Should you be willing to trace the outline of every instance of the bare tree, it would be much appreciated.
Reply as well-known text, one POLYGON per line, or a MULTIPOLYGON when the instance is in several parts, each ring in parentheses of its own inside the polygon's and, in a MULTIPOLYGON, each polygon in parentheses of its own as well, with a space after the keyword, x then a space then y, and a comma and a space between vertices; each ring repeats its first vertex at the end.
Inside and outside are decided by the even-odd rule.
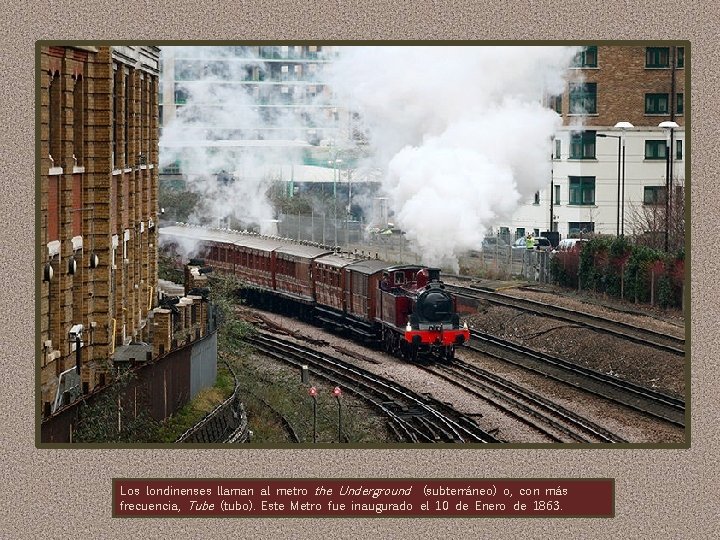
POLYGON ((668 251, 674 252, 684 249, 685 237, 685 199, 684 178, 679 178, 673 187, 669 208, 669 219, 666 220, 666 210, 665 189, 658 190, 656 198, 649 198, 641 203, 630 203, 627 222, 631 237, 638 244, 662 251, 665 247, 665 235, 667 226, 668 238, 668 251))

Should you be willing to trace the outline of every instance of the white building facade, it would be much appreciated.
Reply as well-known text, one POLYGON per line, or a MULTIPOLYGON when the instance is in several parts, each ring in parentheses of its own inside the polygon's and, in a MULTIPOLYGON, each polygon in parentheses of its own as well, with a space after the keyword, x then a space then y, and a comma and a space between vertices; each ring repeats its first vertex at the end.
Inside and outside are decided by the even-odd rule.
POLYGON ((552 182, 548 179, 546 188, 539 191, 531 200, 524 203, 507 223, 503 223, 494 233, 504 233, 516 238, 531 232, 537 235, 549 230, 558 231, 562 239, 589 233, 614 235, 618 233, 627 235, 640 233, 646 216, 657 208, 664 214, 668 161, 672 170, 673 193, 684 187, 686 172, 685 137, 684 128, 673 129, 673 147, 670 161, 666 156, 668 133, 666 129, 639 127, 625 130, 599 127, 584 132, 584 138, 571 128, 565 128, 555 136, 552 151, 552 182))

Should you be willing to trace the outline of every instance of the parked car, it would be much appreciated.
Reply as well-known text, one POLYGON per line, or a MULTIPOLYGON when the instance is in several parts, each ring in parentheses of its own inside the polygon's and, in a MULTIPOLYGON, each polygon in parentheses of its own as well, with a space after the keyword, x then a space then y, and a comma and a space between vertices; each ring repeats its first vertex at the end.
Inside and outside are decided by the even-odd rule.
POLYGON ((525 237, 519 237, 512 245, 512 249, 526 249, 526 241, 525 237))
POLYGON ((508 245, 506 241, 501 238, 494 236, 488 236, 483 239, 482 246, 482 251, 492 251, 496 249, 505 249, 508 245))
POLYGON ((583 245, 588 242, 588 239, 565 239, 560 241, 560 242, 556 248, 551 251, 551 256, 555 256, 559 253, 579 253, 582 249, 583 245))
POLYGON ((542 251, 552 251, 552 245, 549 239, 541 236, 534 239, 534 249, 542 251))
MULTIPOLYGON (((545 237, 540 236, 538 237, 534 237, 534 244, 533 249, 544 251, 548 251, 552 250, 552 245, 550 242, 550 240, 545 237)), ((512 249, 527 249, 526 237, 521 237, 516 240, 513 244, 512 249)))

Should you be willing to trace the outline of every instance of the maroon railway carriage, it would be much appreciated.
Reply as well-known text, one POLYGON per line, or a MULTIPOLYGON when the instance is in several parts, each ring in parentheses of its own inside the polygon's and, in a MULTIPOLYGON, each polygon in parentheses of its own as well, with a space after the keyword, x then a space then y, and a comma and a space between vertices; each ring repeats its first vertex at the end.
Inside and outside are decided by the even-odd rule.
POLYGON ((316 299, 316 290, 312 266, 315 259, 324 255, 331 254, 330 250, 312 245, 297 244, 288 241, 275 249, 275 290, 304 304, 313 304, 316 299))
POLYGON ((316 303, 317 318, 327 325, 342 329, 352 334, 357 338, 374 343, 379 342, 380 326, 376 319, 376 307, 379 289, 378 284, 383 271, 387 266, 386 261, 358 259, 350 254, 319 257, 315 262, 316 303))
POLYGON ((340 254, 332 253, 317 257, 313 262, 313 275, 315 286, 315 296, 318 306, 324 306, 343 314, 347 314, 347 274, 344 269, 357 260, 348 254, 340 254))
POLYGON ((282 306, 283 310, 300 315, 304 319, 314 319, 337 329, 342 329, 366 340, 383 344, 386 350, 410 360, 415 360, 420 352, 430 352, 451 360, 455 347, 469 340, 468 327, 460 328, 454 297, 447 292, 439 278, 439 270, 418 265, 391 265, 379 260, 359 260, 350 254, 338 254, 317 246, 298 243, 293 241, 235 232, 176 226, 160 228, 161 239, 185 246, 187 252, 191 244, 197 253, 219 272, 232 273, 245 282, 256 287, 244 291, 245 297, 272 308, 282 306))

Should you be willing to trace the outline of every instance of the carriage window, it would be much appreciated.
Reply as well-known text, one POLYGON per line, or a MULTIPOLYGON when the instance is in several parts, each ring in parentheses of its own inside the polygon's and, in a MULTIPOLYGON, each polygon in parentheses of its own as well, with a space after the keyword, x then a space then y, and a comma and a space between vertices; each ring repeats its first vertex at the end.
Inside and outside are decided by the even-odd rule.
POLYGON ((394 277, 394 283, 397 285, 405 283, 405 276, 403 272, 395 272, 394 277))

